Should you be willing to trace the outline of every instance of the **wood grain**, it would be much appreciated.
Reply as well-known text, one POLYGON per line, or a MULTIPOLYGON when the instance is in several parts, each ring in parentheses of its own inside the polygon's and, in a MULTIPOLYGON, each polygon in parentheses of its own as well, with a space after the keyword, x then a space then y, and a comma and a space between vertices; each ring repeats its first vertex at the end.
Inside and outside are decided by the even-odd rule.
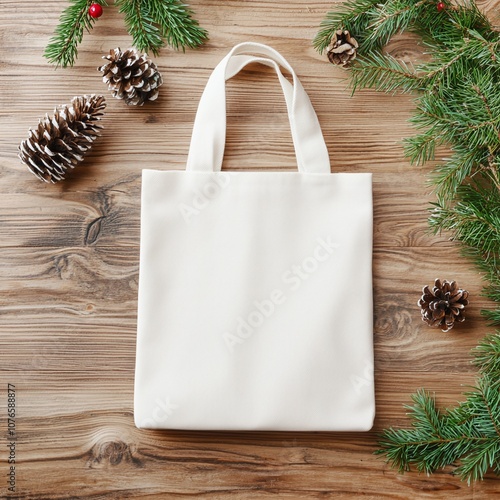
MULTIPOLYGON (((413 106, 411 96, 389 96, 366 90, 350 97, 345 72, 330 65, 312 49, 311 40, 332 1, 198 1, 189 2, 212 37, 203 49, 183 53, 165 49, 156 60, 166 81, 157 103, 131 110, 109 96, 104 135, 84 165, 72 172, 64 183, 49 186, 38 182, 17 159, 17 145, 42 115, 79 93, 107 93, 96 70, 102 54, 117 46, 126 47, 131 43, 117 9, 111 5, 82 44, 76 67, 54 71, 41 56, 66 1, 3 2, 0 12, 0 268, 0 425, 3 450, 0 455, 0 498, 169 498, 238 499, 297 498, 486 499, 500 494, 500 480, 492 475, 469 487, 453 476, 452 466, 429 477, 414 472, 400 475, 374 456, 377 432, 386 427, 408 425, 403 406, 420 386, 436 392, 439 405, 452 406, 476 377, 468 352, 489 330, 479 312, 490 304, 481 296, 481 278, 446 235, 430 236, 425 214, 433 196, 426 180, 433 166, 411 167, 404 158, 401 139, 413 133, 407 122, 413 106), (283 53, 296 69, 318 113, 335 171, 374 172, 374 270, 377 415, 374 430, 368 433, 240 433, 139 431, 133 425, 133 394, 139 245, 140 177, 142 168, 184 169, 197 102, 212 68, 234 44, 249 39, 270 44, 283 53), (423 326, 416 303, 421 287, 437 277, 454 278, 470 290, 472 299, 467 322, 446 335, 423 326), (7 438, 6 383, 17 385, 17 493, 7 492, 7 438)), ((229 169, 295 169, 295 160, 282 97, 272 71, 253 66, 228 84, 228 137, 224 166, 229 169)), ((414 37, 402 36, 390 44, 391 53, 409 60, 422 58, 422 48, 414 37)), ((498 0, 487 0, 479 3, 498 24, 498 0)))

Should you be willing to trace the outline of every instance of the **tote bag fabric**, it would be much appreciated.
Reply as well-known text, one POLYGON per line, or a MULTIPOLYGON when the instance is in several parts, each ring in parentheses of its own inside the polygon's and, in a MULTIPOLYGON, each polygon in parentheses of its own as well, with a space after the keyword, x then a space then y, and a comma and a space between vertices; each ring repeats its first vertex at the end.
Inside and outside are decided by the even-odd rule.
POLYGON ((199 104, 185 171, 142 171, 141 234, 137 348, 134 407, 135 423, 138 428, 204 430, 359 431, 371 429, 375 411, 373 368, 372 265, 372 181, 370 173, 331 173, 328 154, 318 120, 307 95, 289 63, 272 48, 256 43, 243 43, 233 48, 212 73, 199 104), (225 81, 255 61, 275 68, 285 96, 299 172, 221 172, 226 130, 225 81), (292 82, 282 74, 282 67, 291 74, 292 82))

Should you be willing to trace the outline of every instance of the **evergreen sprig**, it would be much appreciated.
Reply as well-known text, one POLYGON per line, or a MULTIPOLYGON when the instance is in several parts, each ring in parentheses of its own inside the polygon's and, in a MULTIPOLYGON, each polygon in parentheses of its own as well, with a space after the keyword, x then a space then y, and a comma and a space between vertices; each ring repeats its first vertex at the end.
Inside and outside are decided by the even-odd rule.
POLYGON ((456 407, 442 412, 437 408, 434 396, 422 389, 412 396, 413 404, 405 406, 412 421, 412 429, 397 429, 391 428, 384 430, 380 438, 380 448, 375 454, 386 456, 387 461, 401 472, 409 471, 412 465, 420 472, 431 473, 448 465, 461 463, 453 472, 469 482, 481 479, 490 469, 499 475, 500 471, 500 334, 498 333, 484 339, 475 350, 475 362, 482 373, 475 388, 465 394, 466 399, 456 407))
POLYGON ((125 15, 125 21, 128 29, 133 38, 134 45, 141 51, 150 51, 157 55, 161 47, 166 43, 176 49, 194 48, 202 44, 208 37, 207 33, 192 16, 192 11, 179 0, 115 0, 116 4, 125 15))
POLYGON ((83 38, 84 30, 90 31, 97 19, 92 18, 88 13, 89 8, 93 3, 97 3, 103 6, 107 6, 106 0, 70 0, 71 4, 62 12, 59 22, 54 34, 46 48, 44 55, 51 63, 64 67, 73 65, 78 55, 78 44, 80 44, 83 38))
POLYGON ((498 387, 500 384, 500 359, 500 335, 492 335, 484 338, 480 343, 473 351, 475 358, 475 363, 482 374, 488 376, 493 384, 498 387))
MULTIPOLYGON (((445 9, 438 13, 436 0, 350 0, 328 13, 314 41, 315 48, 321 53, 327 48, 336 30, 347 28, 359 43, 358 56, 351 70, 350 84, 353 91, 365 88, 372 88, 389 93, 410 92, 415 96, 416 109, 411 121, 419 133, 405 140, 405 153, 412 163, 421 164, 434 158, 437 148, 445 144, 452 153, 435 167, 431 180, 437 196, 428 222, 435 232, 447 231, 462 244, 463 251, 476 265, 488 282, 482 293, 496 303, 496 308, 483 312, 493 325, 500 323, 500 35, 472 0, 444 1, 445 9), (391 56, 385 47, 394 35, 408 30, 420 36, 430 59, 412 66, 391 56)), ((500 475, 500 332, 485 338, 475 350, 475 362, 480 371, 476 386, 457 407, 440 412, 433 397, 423 389, 412 396, 413 404, 407 407, 412 424, 412 429, 386 429, 381 436, 379 454, 383 454, 392 465, 402 472, 414 465, 419 471, 430 473, 447 465, 461 463, 454 472, 469 481, 480 479, 489 469, 500 475)))
MULTIPOLYGON (((191 10, 180 0, 114 0, 120 11, 125 15, 125 23, 133 41, 133 45, 139 50, 157 55, 165 43, 176 49, 194 48, 204 43, 208 36, 207 31, 200 27, 191 10)), ((54 35, 47 47, 44 55, 50 62, 63 67, 72 66, 76 60, 78 53, 78 46, 83 38, 84 31, 90 32, 96 21, 89 15, 88 11, 91 4, 96 3, 107 7, 107 2, 103 0, 69 0, 70 4, 62 13, 54 35)))

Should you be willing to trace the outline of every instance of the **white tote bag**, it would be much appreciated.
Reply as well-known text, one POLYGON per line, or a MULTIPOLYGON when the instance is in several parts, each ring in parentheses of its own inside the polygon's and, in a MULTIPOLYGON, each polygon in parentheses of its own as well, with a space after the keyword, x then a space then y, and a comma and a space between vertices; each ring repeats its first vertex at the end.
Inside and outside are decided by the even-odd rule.
POLYGON ((370 173, 331 173, 328 154, 318 120, 307 95, 289 63, 272 48, 256 43, 243 43, 233 48, 212 73, 199 104, 192 137, 186 171, 142 171, 141 232, 137 351, 134 406, 135 422, 138 428, 209 430, 362 431, 372 428, 375 410, 373 370, 372 265, 372 181, 370 173), (255 61, 275 68, 285 95, 299 172, 221 172, 226 128, 225 81, 255 61), (293 83, 282 75, 281 66, 291 74, 293 83))

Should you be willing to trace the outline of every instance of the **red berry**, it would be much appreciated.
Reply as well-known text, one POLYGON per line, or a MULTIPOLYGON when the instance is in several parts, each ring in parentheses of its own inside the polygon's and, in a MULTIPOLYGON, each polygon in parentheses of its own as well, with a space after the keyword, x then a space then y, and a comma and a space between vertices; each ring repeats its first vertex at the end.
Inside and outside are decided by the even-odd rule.
POLYGON ((103 9, 101 5, 96 3, 93 3, 89 8, 89 15, 94 18, 100 18, 103 13, 103 9))
POLYGON ((437 8, 438 12, 443 12, 441 11, 445 10, 446 6, 444 2, 440 2, 438 3, 437 4, 437 8))

